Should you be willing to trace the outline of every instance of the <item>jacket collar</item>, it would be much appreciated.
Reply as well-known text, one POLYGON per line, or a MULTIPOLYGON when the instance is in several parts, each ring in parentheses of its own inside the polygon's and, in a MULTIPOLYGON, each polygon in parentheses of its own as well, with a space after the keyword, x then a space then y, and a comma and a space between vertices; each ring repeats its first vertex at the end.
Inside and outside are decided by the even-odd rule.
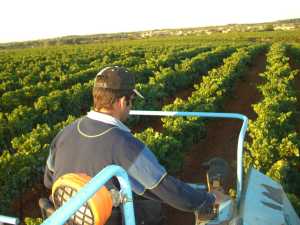
POLYGON ((109 124, 116 126, 122 130, 127 132, 131 132, 131 130, 119 120, 107 114, 102 113, 91 110, 91 111, 87 113, 87 117, 93 120, 99 121, 104 123, 109 124))

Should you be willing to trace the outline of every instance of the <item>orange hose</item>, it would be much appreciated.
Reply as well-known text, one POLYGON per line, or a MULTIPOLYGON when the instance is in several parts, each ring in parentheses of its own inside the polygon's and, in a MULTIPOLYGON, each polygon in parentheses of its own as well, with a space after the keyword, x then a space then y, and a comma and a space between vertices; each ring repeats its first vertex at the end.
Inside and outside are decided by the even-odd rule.
MULTIPOLYGON (((93 197, 88 200, 88 204, 94 216, 94 225, 104 225, 111 215, 112 211, 112 199, 111 194, 104 185, 102 188, 95 193, 93 197)), ((54 194, 57 189, 61 186, 67 186, 78 191, 85 185, 88 183, 91 178, 88 175, 84 174, 69 173, 62 176, 55 182, 52 188, 52 197, 54 200, 54 194)), ((55 201, 54 204, 55 206, 55 201)))

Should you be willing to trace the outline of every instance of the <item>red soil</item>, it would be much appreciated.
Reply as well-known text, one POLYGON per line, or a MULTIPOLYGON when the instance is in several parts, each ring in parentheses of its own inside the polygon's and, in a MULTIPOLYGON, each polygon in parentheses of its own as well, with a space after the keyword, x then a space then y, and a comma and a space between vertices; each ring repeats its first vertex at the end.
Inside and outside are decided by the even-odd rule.
MULTIPOLYGON (((194 145, 189 148, 185 158, 182 172, 179 176, 179 178, 186 182, 205 183, 205 171, 202 167, 201 164, 216 156, 221 157, 230 162, 231 170, 232 174, 237 174, 236 173, 236 153, 238 136, 242 122, 235 120, 226 119, 222 120, 214 120, 208 123, 207 128, 207 137, 200 142, 194 145)), ((241 113, 254 120, 256 116, 252 109, 251 105, 259 101, 260 96, 256 88, 257 84, 262 82, 258 74, 265 70, 265 66, 266 58, 265 54, 261 54, 254 60, 255 64, 251 66, 243 78, 238 81, 233 92, 233 98, 232 98, 225 102, 224 112, 230 112, 241 113)), ((167 214, 167 225, 194 225, 194 215, 191 213, 185 213, 167 206, 166 208, 167 214)), ((230 178, 230 182, 235 189, 235 175, 230 178)))
POLYGON ((49 190, 46 189, 43 184, 41 180, 39 183, 38 183, 32 188, 26 192, 22 195, 22 198, 18 199, 17 199, 13 202, 11 207, 12 215, 14 215, 14 217, 18 217, 22 222, 21 225, 25 223, 23 223, 24 218, 28 217, 35 218, 41 217, 41 213, 40 210, 38 206, 38 202, 39 198, 49 196, 50 194, 49 190))

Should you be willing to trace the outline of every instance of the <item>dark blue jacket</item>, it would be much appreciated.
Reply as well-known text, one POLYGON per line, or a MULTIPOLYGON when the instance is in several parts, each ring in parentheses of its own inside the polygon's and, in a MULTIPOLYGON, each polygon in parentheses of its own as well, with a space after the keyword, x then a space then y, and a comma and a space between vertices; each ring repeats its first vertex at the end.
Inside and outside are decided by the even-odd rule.
MULTIPOLYGON (((108 165, 115 164, 124 168, 128 173, 134 193, 150 198, 160 200, 176 208, 186 211, 194 211, 198 209, 209 207, 213 204, 214 200, 213 196, 205 191, 196 189, 185 183, 168 175, 164 167, 160 165, 154 154, 149 150, 147 146, 137 139, 129 132, 121 129, 117 126, 89 118, 86 116, 79 119, 59 132, 51 143, 49 156, 47 162, 44 179, 45 186, 50 189, 55 181, 61 176, 67 173, 84 173, 92 177, 108 165)), ((112 180, 105 185, 109 188, 116 188, 117 185, 116 180, 112 180)))

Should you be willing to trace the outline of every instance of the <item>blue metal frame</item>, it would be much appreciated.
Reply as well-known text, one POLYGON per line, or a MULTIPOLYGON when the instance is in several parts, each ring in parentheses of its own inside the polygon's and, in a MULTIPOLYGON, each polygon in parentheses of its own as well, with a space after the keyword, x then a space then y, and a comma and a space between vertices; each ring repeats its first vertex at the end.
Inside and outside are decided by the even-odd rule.
POLYGON ((75 195, 66 202, 47 219, 41 225, 63 225, 77 210, 97 192, 106 182, 114 176, 116 176, 120 184, 121 190, 123 195, 126 196, 127 201, 123 202, 123 214, 124 220, 126 225, 135 225, 135 219, 133 207, 132 194, 131 188, 128 176, 125 170, 119 166, 115 165, 111 165, 106 167, 101 171, 94 177, 75 195))
MULTIPOLYGON (((84 186, 81 190, 61 207, 57 210, 47 219, 41 225, 63 225, 75 212, 99 190, 111 177, 116 176, 118 179, 121 187, 121 191, 126 197, 127 201, 123 204, 123 212, 124 220, 126 225, 135 225, 135 219, 133 207, 132 194, 131 188, 128 176, 125 170, 119 166, 115 165, 109 165, 92 178, 88 184, 84 186)), ((131 110, 130 115, 160 116, 166 116, 179 117, 177 116, 196 117, 221 118, 239 119, 243 121, 243 123, 239 134, 237 150, 237 202, 239 205, 243 186, 242 187, 243 175, 243 145, 248 123, 248 119, 245 115, 234 113, 225 113, 203 112, 184 112, 168 111, 170 112, 162 111, 149 111, 131 110)), ((12 224, 17 224, 19 223, 18 219, 9 217, 1 216, 0 214, 0 222, 4 222, 12 224)))
POLYGON ((131 110, 129 115, 162 116, 169 116, 176 117, 180 116, 193 117, 198 117, 219 118, 223 118, 238 119, 243 121, 243 123, 239 134, 237 150, 237 203, 239 204, 241 196, 242 188, 243 188, 242 184, 243 178, 243 146, 246 130, 247 132, 248 123, 248 119, 245 115, 234 113, 226 113, 204 112, 196 112, 164 111, 149 111, 135 110, 131 110))

